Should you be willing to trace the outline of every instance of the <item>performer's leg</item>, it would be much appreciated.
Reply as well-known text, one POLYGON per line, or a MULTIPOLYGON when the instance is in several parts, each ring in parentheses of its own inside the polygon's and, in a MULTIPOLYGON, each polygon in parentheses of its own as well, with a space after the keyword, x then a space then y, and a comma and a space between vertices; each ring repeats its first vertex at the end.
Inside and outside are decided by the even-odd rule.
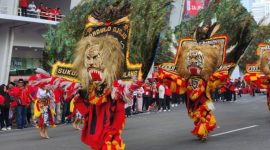
POLYGON ((44 128, 43 130, 44 127, 43 126, 39 128, 39 133, 42 138, 46 137, 44 135, 44 130, 43 132, 44 128))
POLYGON ((76 129, 81 130, 80 126, 81 122, 81 119, 77 119, 76 124, 76 129))
POLYGON ((49 139, 50 137, 48 135, 48 128, 45 124, 44 131, 45 138, 49 139))
POLYGON ((207 140, 208 134, 215 129, 216 125, 216 121, 215 117, 212 112, 212 111, 207 109, 207 106, 203 105, 195 111, 193 116, 192 117, 193 121, 194 120, 195 127, 192 132, 195 135, 203 141, 207 140))
POLYGON ((78 120, 76 116, 73 123, 73 128, 77 129, 77 120, 78 120))

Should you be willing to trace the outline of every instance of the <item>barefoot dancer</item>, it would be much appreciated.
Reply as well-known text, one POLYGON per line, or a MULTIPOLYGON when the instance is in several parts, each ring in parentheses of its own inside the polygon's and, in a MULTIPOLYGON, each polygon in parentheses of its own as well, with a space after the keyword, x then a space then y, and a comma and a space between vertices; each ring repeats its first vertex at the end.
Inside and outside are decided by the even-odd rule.
POLYGON ((50 108, 50 101, 52 98, 52 94, 48 87, 48 85, 43 85, 38 88, 37 96, 38 100, 36 101, 35 108, 35 117, 38 117, 38 126, 40 134, 41 137, 44 138, 49 139, 48 132, 48 128, 51 124, 53 128, 54 127, 55 127, 53 116, 54 111, 50 108))

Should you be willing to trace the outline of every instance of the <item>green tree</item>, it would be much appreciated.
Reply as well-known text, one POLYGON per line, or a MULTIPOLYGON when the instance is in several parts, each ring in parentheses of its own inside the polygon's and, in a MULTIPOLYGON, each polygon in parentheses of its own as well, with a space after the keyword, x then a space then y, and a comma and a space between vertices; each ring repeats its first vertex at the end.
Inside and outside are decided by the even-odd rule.
POLYGON ((166 62, 171 62, 173 61, 175 56, 172 52, 171 49, 172 47, 176 48, 177 47, 177 43, 176 46, 174 42, 172 39, 173 34, 174 34, 172 29, 168 27, 161 35, 158 49, 156 53, 155 60, 155 64, 160 64, 166 62))

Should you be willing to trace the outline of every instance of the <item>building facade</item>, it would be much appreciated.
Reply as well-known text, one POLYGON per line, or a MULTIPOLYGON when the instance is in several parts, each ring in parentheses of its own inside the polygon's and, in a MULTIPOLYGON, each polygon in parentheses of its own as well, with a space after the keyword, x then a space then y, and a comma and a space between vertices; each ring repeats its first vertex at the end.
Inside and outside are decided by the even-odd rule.
MULTIPOLYGON (((48 31, 49 27, 55 26, 59 23, 60 19, 69 13, 72 8, 78 4, 81 0, 59 0, 55 1, 41 0, 34 0, 35 4, 39 9, 38 5, 43 4, 46 10, 50 10, 60 8, 62 14, 53 15, 51 10, 43 14, 47 16, 43 18, 41 12, 36 12, 31 15, 30 9, 27 11, 28 15, 26 16, 22 16, 22 11, 20 7, 20 0, 0 0, 0 66, 0 84, 6 84, 10 81, 16 80, 19 78, 24 78, 24 75, 31 74, 31 70, 38 67, 42 67, 41 62, 43 58, 43 50, 45 43, 44 38, 41 36, 48 31)), ((28 0, 29 5, 33 0, 28 0)))
POLYGON ((270 0, 255 0, 252 5, 251 11, 254 17, 254 18, 256 21, 258 23, 262 21, 263 21, 263 25, 266 25, 270 23, 270 0))
POLYGON ((252 8, 252 5, 255 0, 241 0, 241 2, 246 9, 250 12, 252 8))

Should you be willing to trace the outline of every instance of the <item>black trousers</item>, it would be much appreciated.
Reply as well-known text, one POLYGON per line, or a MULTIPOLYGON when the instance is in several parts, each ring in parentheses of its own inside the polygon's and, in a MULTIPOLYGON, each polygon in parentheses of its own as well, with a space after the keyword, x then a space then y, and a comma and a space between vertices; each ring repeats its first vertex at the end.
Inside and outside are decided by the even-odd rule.
POLYGON ((173 92, 172 99, 172 104, 179 104, 181 102, 178 102, 178 96, 179 98, 178 94, 174 93, 173 92))
POLYGON ((227 90, 225 93, 225 98, 227 101, 231 101, 232 99, 232 94, 230 90, 227 90))
POLYGON ((10 125, 9 114, 9 108, 1 107, 1 113, 0 118, 1 128, 12 126, 10 125))
POLYGON ((144 107, 146 111, 147 111, 151 102, 149 101, 151 100, 150 97, 146 96, 144 96, 143 99, 143 109, 144 107))
MULTIPOLYGON (((186 103, 187 99, 186 93, 182 94, 180 96, 181 101, 183 104, 186 103)), ((180 104, 180 103, 179 102, 179 104, 180 104)))
MULTIPOLYGON (((63 111, 62 116, 62 123, 65 123, 65 117, 66 117, 70 115, 70 101, 64 101, 63 111)), ((69 119, 66 121, 69 123, 71 123, 71 120, 69 119)))
POLYGON ((131 116, 131 106, 128 106, 125 110, 126 115, 127 117, 131 116))
POLYGON ((134 95, 132 108, 133 112, 137 111, 136 110, 136 106, 137 100, 136 95, 135 97, 134 95))
POLYGON ((160 110, 162 106, 162 109, 164 107, 165 99, 163 98, 164 99, 160 98, 158 100, 158 110, 160 110))
POLYGON ((236 100, 236 95, 235 91, 232 91, 233 99, 235 102, 236 100))
POLYGON ((28 125, 32 124, 31 123, 31 117, 32 115, 31 110, 31 106, 27 106, 26 109, 26 117, 28 125))
POLYGON ((27 8, 25 7, 21 7, 22 15, 23 16, 27 16, 27 8))
POLYGON ((167 110, 166 109, 170 110, 170 106, 171 98, 170 96, 166 96, 165 94, 165 103, 163 105, 163 110, 167 110))

